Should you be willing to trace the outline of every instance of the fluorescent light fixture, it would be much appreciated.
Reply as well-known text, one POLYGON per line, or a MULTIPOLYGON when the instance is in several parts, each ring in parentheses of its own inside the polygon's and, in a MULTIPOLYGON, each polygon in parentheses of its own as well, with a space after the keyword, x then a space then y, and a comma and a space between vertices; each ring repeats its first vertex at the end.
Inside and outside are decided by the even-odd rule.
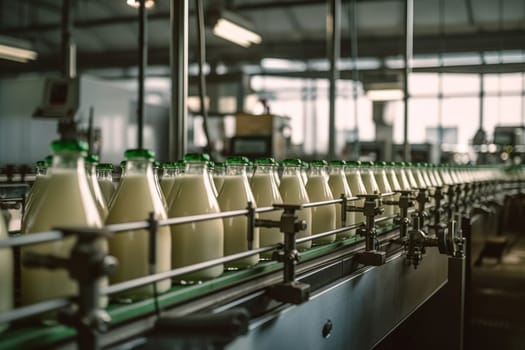
POLYGON ((399 89, 381 89, 379 90, 370 90, 367 92, 367 96, 370 100, 375 101, 388 101, 401 100, 403 97, 403 91, 399 89))
POLYGON ((265 58, 261 60, 261 66, 265 69, 270 70, 293 71, 305 71, 307 67, 305 62, 282 59, 270 58, 265 58))
POLYGON ((222 38, 232 42, 243 47, 248 47, 252 44, 260 44, 262 40, 260 35, 243 27, 232 22, 224 18, 219 18, 213 29, 213 33, 218 36, 222 38))
MULTIPOLYGON (((127 0, 127 5, 128 5, 135 8, 139 8, 140 6, 140 1, 138 0, 127 0)), ((148 9, 149 9, 153 7, 155 3, 154 0, 145 0, 145 8, 148 9)))
POLYGON ((254 44, 260 44, 262 40, 261 36, 254 31, 251 23, 242 17, 230 11, 218 9, 207 10, 206 19, 208 26, 212 28, 213 34, 224 39, 243 47, 248 47, 254 44))
POLYGON ((2 59, 25 63, 31 60, 35 60, 38 56, 37 52, 31 49, 31 44, 26 41, 10 37, 4 36, 0 36, 0 59, 2 59))

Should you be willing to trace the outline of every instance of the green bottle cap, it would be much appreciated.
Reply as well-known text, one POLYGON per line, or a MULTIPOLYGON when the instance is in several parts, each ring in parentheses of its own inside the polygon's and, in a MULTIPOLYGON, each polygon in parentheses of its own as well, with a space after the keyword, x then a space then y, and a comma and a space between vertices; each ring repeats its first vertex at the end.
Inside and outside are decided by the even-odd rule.
POLYGON ((374 166, 374 162, 370 161, 365 161, 367 162, 362 162, 361 165, 365 167, 372 167, 374 166))
POLYGON ((47 155, 49 156, 46 156, 45 160, 44 160, 47 166, 50 166, 52 164, 53 156, 51 155, 47 155))
POLYGON ((129 149, 125 151, 124 155, 126 159, 139 158, 152 159, 155 157, 155 153, 153 151, 146 149, 129 149))
POLYGON ((41 168, 46 167, 46 162, 44 161, 37 161, 36 163, 36 167, 37 167, 41 168))
POLYGON ((69 140, 57 140, 52 142, 51 147, 52 151, 55 152, 79 152, 83 153, 87 152, 88 148, 88 147, 87 143, 83 141, 69 140))
POLYGON ((361 162, 359 161, 347 161, 346 164, 348 166, 357 167, 361 166, 361 162))
POLYGON ((228 157, 226 163, 229 165, 248 165, 249 163, 249 161, 247 157, 240 156, 236 156, 234 157, 228 157))
POLYGON ((346 161, 342 160, 333 160, 328 163, 328 164, 333 167, 341 167, 346 165, 347 163, 346 161))
POLYGON ((185 161, 181 160, 177 161, 173 163, 176 168, 184 168, 186 164, 185 161))
POLYGON ((210 158, 208 154, 204 154, 191 153, 184 155, 184 161, 189 162, 206 162, 210 160, 210 158))
POLYGON ((110 163, 101 163, 96 166, 97 171, 98 170, 113 170, 113 165, 110 163))
POLYGON ((259 158, 255 160, 255 165, 276 165, 277 163, 274 158, 259 158))
POLYGON ((297 167, 301 166, 301 160, 297 159, 286 159, 282 161, 284 167, 285 166, 293 166, 297 167))
POLYGON ((216 168, 225 168, 226 164, 223 162, 216 162, 215 165, 216 168))
POLYGON ((214 162, 210 160, 210 161, 207 162, 208 168, 213 169, 214 169, 215 165, 215 162, 214 162))
POLYGON ((93 154, 88 154, 84 159, 86 163, 92 163, 90 164, 96 163, 94 164, 99 163, 99 157, 97 155, 93 154))
POLYGON ((162 168, 165 169, 170 169, 175 168, 175 163, 171 162, 162 162, 161 165, 162 168))
POLYGON ((327 166, 327 161, 323 160, 314 160, 309 163, 311 167, 312 166, 321 167, 327 166))
POLYGON ((127 163, 128 162, 124 160, 120 162, 120 166, 121 168, 125 168, 127 163))

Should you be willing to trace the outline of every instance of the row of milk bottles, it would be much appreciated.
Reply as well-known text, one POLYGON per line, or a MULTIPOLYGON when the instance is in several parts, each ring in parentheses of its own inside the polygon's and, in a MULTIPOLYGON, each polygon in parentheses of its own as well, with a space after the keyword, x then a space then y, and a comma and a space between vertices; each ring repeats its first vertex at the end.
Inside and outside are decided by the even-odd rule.
MULTIPOLYGON (((458 168, 400 164, 314 161, 309 163, 307 175, 303 161, 290 159, 282 162, 282 176, 278 174, 277 162, 270 158, 256 160, 251 173, 247 174, 248 160, 243 157, 230 157, 225 165, 217 163, 213 171, 207 155, 195 154, 186 155, 183 162, 163 163, 163 175, 159 182, 153 168, 153 152, 141 149, 126 151, 121 180, 116 189, 113 184, 111 164, 97 164, 98 159, 92 156, 84 157, 87 149, 84 143, 73 141, 56 141, 52 143, 53 157, 37 164, 37 176, 28 198, 21 232, 28 233, 45 231, 57 227, 77 226, 93 227, 144 220, 152 211, 157 219, 215 213, 246 208, 248 201, 255 207, 265 207, 280 203, 299 204, 322 201, 361 194, 390 193, 394 191, 426 188, 493 179, 498 175, 497 170, 458 168)), ((159 227, 156 242, 156 271, 151 271, 148 261, 149 239, 147 230, 131 230, 97 242, 100 248, 119 259, 119 269, 110 279, 110 283, 116 283, 248 250, 247 233, 247 217, 240 216, 227 218, 193 222, 186 224, 159 227)), ((77 287, 64 270, 28 269, 21 266, 22 304, 30 304, 53 298, 78 294, 77 287)), ((362 222, 364 218, 361 213, 348 213, 344 224, 336 204, 300 209, 298 217, 307 222, 307 229, 298 233, 299 238, 362 222)), ((248 267, 258 263, 259 255, 249 257, 181 276, 176 281, 190 283, 219 276, 225 268, 235 269, 248 267)), ((0 266, 4 268, 1 288, 0 312, 12 306, 12 271, 10 251, 4 248, 0 253, 0 266)), ((22 253, 35 252, 67 258, 76 238, 70 237, 59 241, 22 247, 22 253)), ((255 228, 253 248, 282 242, 283 234, 276 228, 255 228)), ((145 298, 153 295, 153 287, 147 286, 122 293, 119 297, 134 300, 145 298)), ((315 240, 313 244, 323 244, 350 237, 356 231, 350 230, 315 240)), ((274 211, 258 214, 261 219, 279 220, 281 212, 274 211)), ((158 293, 170 289, 171 280, 164 280, 156 284, 158 293)), ((395 213, 395 206, 385 206, 385 217, 395 213)), ((300 250, 311 248, 312 241, 297 245, 300 250)), ((101 298, 100 305, 105 306, 108 300, 101 298)), ((107 285, 109 281, 102 279, 100 285, 107 285)), ((0 224, 0 235, 6 230, 0 224)))

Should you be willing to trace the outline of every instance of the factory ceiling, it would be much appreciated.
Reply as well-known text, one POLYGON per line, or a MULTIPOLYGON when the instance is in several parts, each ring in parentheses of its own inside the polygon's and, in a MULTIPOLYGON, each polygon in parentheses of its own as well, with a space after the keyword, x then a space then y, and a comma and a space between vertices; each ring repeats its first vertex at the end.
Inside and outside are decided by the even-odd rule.
MULTIPOLYGON (((525 50, 525 1, 521 0, 416 0, 414 7, 414 54, 437 54, 441 52, 469 52, 515 50, 525 50), (444 7, 442 21, 439 10, 441 1, 444 7)), ((224 2, 227 7, 252 22, 256 30, 262 36, 262 44, 244 48, 216 37, 208 30, 206 34, 207 61, 213 64, 223 64, 227 66, 237 66, 241 64, 257 64, 264 58, 283 58, 299 60, 326 58, 326 15, 328 10, 327 1, 319 0, 236 0, 224 2)), ((138 28, 138 10, 127 5, 125 0, 76 0, 74 8, 74 40, 77 46, 79 70, 126 67, 137 66, 138 28)), ((61 64, 61 28, 62 0, 0 0, 0 34, 29 40, 40 55, 35 62, 24 64, 0 62, 0 74, 37 71, 58 71, 61 64)), ((403 51, 403 2, 398 0, 357 0, 358 53, 360 57, 371 57, 382 58, 400 55, 403 51)), ((155 6, 148 11, 148 26, 149 64, 159 66, 169 65, 170 25, 170 0, 156 0, 155 6)), ((351 8, 349 0, 344 0, 341 15, 341 57, 349 57, 351 46, 351 8)), ((189 60, 195 62, 196 34, 196 24, 192 1, 190 0, 189 41, 190 45, 189 60)), ((217 2, 208 0, 207 6, 217 2)))

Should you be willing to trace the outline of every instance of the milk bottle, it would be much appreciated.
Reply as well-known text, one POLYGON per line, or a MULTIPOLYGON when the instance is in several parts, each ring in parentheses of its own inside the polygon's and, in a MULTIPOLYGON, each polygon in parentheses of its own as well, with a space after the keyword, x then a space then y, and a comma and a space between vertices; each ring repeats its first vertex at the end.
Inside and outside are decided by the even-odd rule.
MULTIPOLYGON (((326 170, 325 170, 327 163, 324 159, 310 162, 310 173, 306 187, 307 194, 311 202, 325 201, 334 199, 332 192, 328 184, 326 170)), ((336 226, 336 211, 335 204, 331 205, 312 207, 312 224, 311 235, 328 231, 334 230, 336 226)), ((336 239, 335 235, 336 234, 317 239, 313 241, 313 244, 319 245, 331 243, 336 239)))
POLYGON ((183 178, 185 163, 184 161, 178 161, 173 163, 173 164, 175 168, 175 176, 173 177, 171 189, 166 197, 167 207, 169 213, 170 207, 170 206, 173 202, 174 197, 176 196, 183 178))
POLYGON ((162 190, 161 191, 159 176, 160 162, 154 160, 152 164, 153 168, 153 175, 155 187, 156 188, 165 209, 166 211, 167 209, 167 202, 164 194, 162 190))
POLYGON ((216 164, 215 162, 215 166, 213 174, 213 180, 215 187, 219 193, 221 189, 224 182, 224 177, 226 174, 226 170, 225 163, 221 162, 217 162, 216 164))
POLYGON ((305 162, 301 160, 299 160, 300 162, 300 175, 304 185, 305 187, 308 181, 308 163, 305 162))
MULTIPOLYGON (((388 181, 391 186, 392 191, 396 192, 402 190, 401 186, 398 181, 394 170, 395 165, 393 162, 387 163, 383 162, 384 170, 386 173, 388 181)), ((393 208, 394 213, 397 214, 401 211, 398 205, 394 205, 393 208)), ((392 196, 394 201, 398 201, 400 197, 400 193, 397 193, 392 196)))
POLYGON ((95 201, 96 206, 99 211, 102 221, 107 217, 108 208, 101 191, 96 176, 96 166, 99 160, 98 156, 91 154, 85 157, 85 165, 89 188, 95 201))
MULTIPOLYGON (((297 159, 288 159, 283 161, 283 173, 279 189, 284 204, 305 204, 310 202, 305 186, 300 174, 301 168, 301 161, 297 159)), ((312 215, 311 208, 305 208, 295 212, 299 220, 303 220, 306 222, 307 226, 306 230, 297 233, 296 238, 311 236, 312 224, 312 215)), ((303 250, 311 248, 311 240, 297 245, 297 250, 303 250)))
MULTIPOLYGON (((10 311, 13 306, 13 295, 14 291, 13 278, 13 258, 11 248, 0 248, 0 313, 10 311)), ((8 238, 6 225, 2 214, 0 212, 0 241, 8 238)), ((0 333, 8 327, 8 324, 4 323, 5 324, 0 323, 0 333)))
MULTIPOLYGON (((57 227, 102 227, 102 221, 89 187, 85 170, 83 157, 87 149, 87 144, 82 142, 62 140, 51 143, 54 155, 52 167, 48 169, 48 178, 42 194, 42 198, 34 209, 34 214, 29 217, 26 223, 26 233, 45 231, 57 227)), ((21 279, 22 303, 26 305, 50 299, 78 294, 78 287, 76 282, 70 278, 66 270, 62 269, 53 270, 25 268, 21 266, 21 279)), ((48 254, 67 259, 75 241, 75 237, 69 237, 62 240, 21 247, 22 255, 31 252, 42 254, 48 254)), ((107 242, 101 239, 98 243, 101 249, 107 250, 107 242)), ((101 285, 107 284, 107 280, 101 279, 101 285)), ((105 298, 101 298, 101 306, 105 305, 105 298)))
MULTIPOLYGON (((211 220, 171 226, 172 236, 172 269, 223 257, 223 226, 222 219, 211 220)), ((205 154, 189 154, 184 157, 186 168, 181 180, 179 188, 169 204, 169 217, 180 217, 201 214, 219 213, 220 209, 217 200, 212 191, 211 184, 207 176, 207 163, 209 156, 205 154)), ((223 271, 223 264, 175 278, 182 282, 192 282, 204 280, 219 276, 223 271)))
POLYGON ((437 178, 436 178, 431 164, 427 163, 425 163, 424 166, 424 170, 428 177, 433 188, 440 186, 440 185, 437 178))
MULTIPOLYGON (((352 197, 352 194, 344 173, 345 161, 340 160, 338 161, 333 161, 329 162, 329 177, 328 184, 335 199, 340 198, 341 194, 348 198, 348 197, 352 197)), ((346 212, 346 221, 343 226, 355 225, 356 221, 354 212, 346 212)), ((345 239, 354 235, 356 230, 351 230, 336 234, 336 239, 345 239)), ((336 228, 342 227, 340 208, 336 205, 336 228)))
POLYGON ((418 183, 416 180, 412 171, 412 163, 408 162, 409 163, 403 163, 403 169, 405 173, 409 183, 412 190, 417 190, 419 187, 418 183))
MULTIPOLYGON (((279 204, 283 203, 280 193, 273 174, 275 162, 274 158, 263 158, 255 160, 255 173, 250 181, 250 185, 255 201, 259 207, 268 207, 274 204, 279 204)), ((284 242, 284 234, 280 232, 279 228, 260 228, 259 237, 260 246, 262 247, 284 242)), ((278 221, 281 219, 282 211, 273 211, 271 212, 258 214, 260 219, 278 221)), ((270 258, 273 252, 267 252, 260 255, 263 258, 270 258)))
POLYGON ((161 164, 162 172, 162 176, 160 180, 160 184, 161 190, 166 199, 167 199, 170 192, 173 186, 175 180, 177 169, 174 162, 164 162, 161 164))
POLYGON ((273 174, 274 180, 278 187, 279 185, 280 187, 280 181, 279 170, 280 166, 279 162, 276 161, 273 167, 273 174))
MULTIPOLYGON (((380 193, 384 194, 385 193, 391 193, 392 189, 387 177, 385 169, 386 163, 384 162, 377 162, 372 169, 375 178, 379 189, 380 193)), ((392 216, 394 213, 394 206, 390 205, 383 205, 384 213, 380 216, 385 217, 392 216)), ((392 196, 383 197, 383 201, 388 201, 395 200, 395 198, 392 194, 392 196)), ((391 223, 391 220, 387 220, 386 223, 391 223)))
POLYGON ((33 204, 37 203, 45 186, 46 181, 47 179, 46 175, 47 167, 48 166, 45 161, 38 161, 36 164, 36 175, 35 180, 28 194, 25 208, 21 223, 21 232, 25 232, 25 224, 28 218, 28 217, 32 215, 32 209, 34 206, 33 204))
MULTIPOLYGON (((221 211, 227 211, 243 209, 247 207, 248 202, 251 202, 254 207, 256 207, 256 203, 247 179, 246 168, 249 160, 245 157, 231 157, 227 159, 226 174, 218 200, 221 211)), ((247 235, 247 217, 242 216, 223 218, 224 232, 224 255, 230 255, 248 250, 247 235)), ((256 255, 224 264, 227 268, 234 269, 246 268, 257 264, 260 255, 256 255)), ((259 248, 259 229, 255 227, 254 232, 253 248, 259 248)))
POLYGON ((213 192, 216 198, 218 195, 218 189, 217 189, 213 180, 213 175, 215 164, 213 161, 208 161, 208 167, 207 176, 211 186, 213 192))
MULTIPOLYGON (((146 220, 152 211, 156 218, 160 220, 168 218, 166 212, 154 182, 154 176, 152 166, 153 152, 145 149, 132 149, 125 152, 126 161, 126 175, 121 179, 121 184, 115 194, 106 221, 107 225, 146 220)), ((111 283, 118 283, 149 275, 149 231, 145 230, 132 230, 118 233, 109 239, 109 248, 110 254, 118 259, 119 263, 118 269, 110 278, 111 283)), ((168 271, 171 267, 171 236, 169 226, 158 227, 156 235, 156 273, 168 271)), ((119 293, 120 298, 135 300, 143 299, 154 295, 152 286, 150 285, 119 293)), ((167 291, 171 285, 170 279, 157 282, 157 291, 161 293, 167 291)))
POLYGON ((408 179, 407 174, 405 171, 404 165, 403 161, 398 163, 394 163, 395 168, 394 169, 395 176, 400 186, 401 190, 405 191, 409 191, 413 188, 410 183, 408 179))
POLYGON ((113 183, 112 171, 113 167, 111 163, 102 163, 97 165, 96 169, 97 171, 97 180, 102 194, 106 203, 110 203, 112 197, 115 191, 115 187, 113 183))
POLYGON ((427 189, 427 185, 425 181, 419 168, 414 164, 409 163, 408 165, 417 186, 416 188, 421 189, 427 189))
MULTIPOLYGON (((367 191, 365 186, 361 177, 360 166, 361 163, 358 161, 349 161, 346 165, 345 171, 345 175, 352 194, 353 196, 362 195, 366 195, 367 191)), ((365 219, 364 215, 359 212, 355 212, 355 219, 356 223, 364 223, 365 219)), ((364 198, 356 201, 351 202, 350 205, 355 206, 363 207, 364 203, 364 198)))

